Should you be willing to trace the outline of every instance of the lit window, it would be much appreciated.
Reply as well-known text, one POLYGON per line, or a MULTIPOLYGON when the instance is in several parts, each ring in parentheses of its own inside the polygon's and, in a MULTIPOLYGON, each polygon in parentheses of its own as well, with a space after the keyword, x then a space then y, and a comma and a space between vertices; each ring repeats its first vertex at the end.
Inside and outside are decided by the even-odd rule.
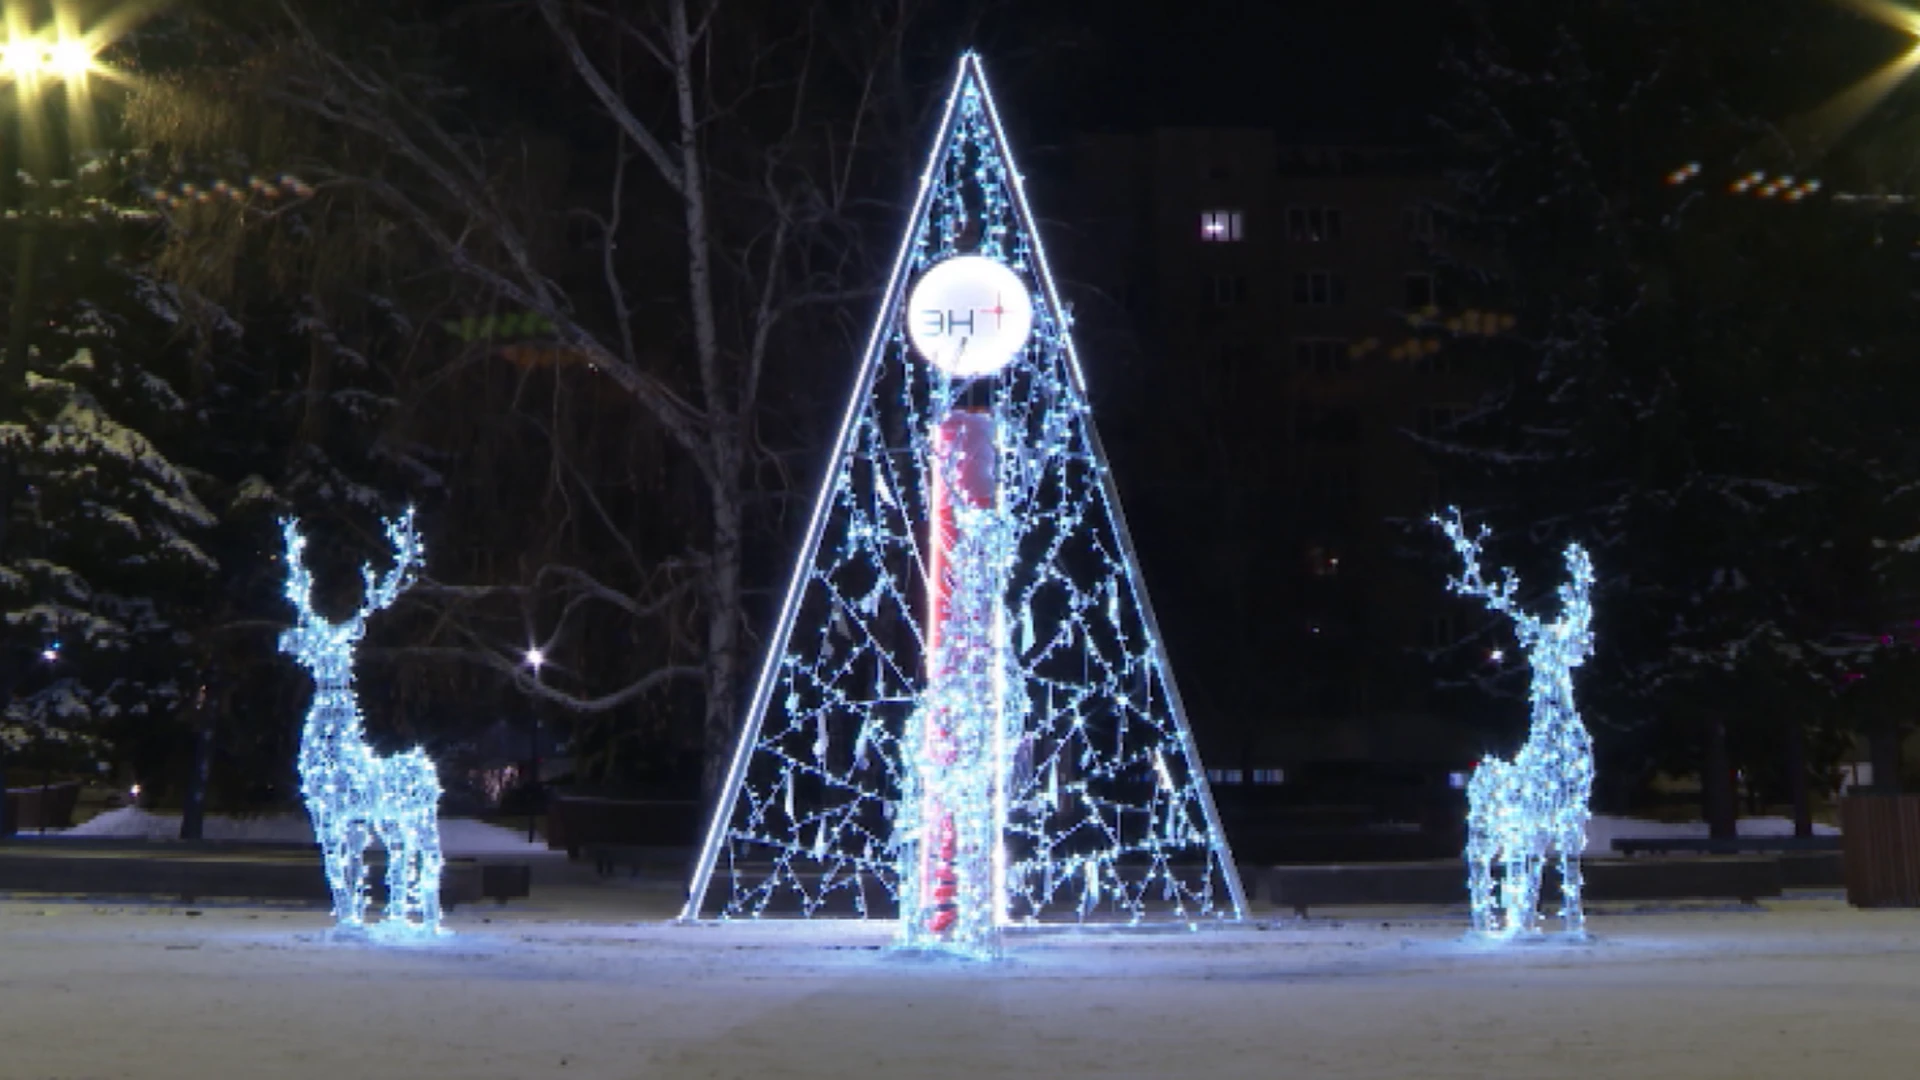
POLYGON ((1293 283, 1293 299, 1296 304, 1310 306, 1337 306, 1345 303, 1345 280, 1327 271, 1311 271, 1296 274, 1293 283))
POLYGON ((1243 782, 1243 770, 1237 769, 1208 769, 1207 774, 1209 782, 1216 785, 1226 785, 1239 784, 1243 782))
POLYGON ((1243 240, 1243 214, 1237 210, 1210 210, 1200 214, 1200 239, 1204 242, 1237 242, 1243 240))
POLYGON ((1290 240, 1300 242, 1320 242, 1340 239, 1342 235, 1342 225, 1341 212, 1336 208, 1320 206, 1295 206, 1287 210, 1288 236, 1290 240))
POLYGON ((1284 769, 1257 769, 1252 771, 1253 784, 1277 785, 1284 783, 1284 769))

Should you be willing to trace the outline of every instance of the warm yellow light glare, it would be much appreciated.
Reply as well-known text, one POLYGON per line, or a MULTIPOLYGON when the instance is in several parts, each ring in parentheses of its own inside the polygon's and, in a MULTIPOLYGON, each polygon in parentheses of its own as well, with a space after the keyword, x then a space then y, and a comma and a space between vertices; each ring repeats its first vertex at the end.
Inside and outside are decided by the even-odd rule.
POLYGON ((72 80, 82 78, 93 68, 95 58, 93 48, 83 39, 67 39, 55 43, 48 51, 48 67, 65 79, 72 80))
POLYGON ((23 81, 32 78, 38 69, 41 51, 37 42, 9 41, 0 45, 0 71, 4 71, 6 77, 23 81))
POLYGON ((1887 0, 1840 0, 1844 5, 1914 38, 1910 47, 1808 112, 1789 119, 1782 127, 1791 143, 1805 147, 1825 148, 1833 146, 1867 115, 1893 90, 1907 80, 1920 65, 1920 13, 1887 0))
POLYGON ((1890 27, 1920 38, 1920 12, 1916 12, 1891 0, 1837 0, 1840 4, 1890 27))
POLYGON ((0 45, 0 76, 22 83, 45 79, 55 79, 71 82, 81 81, 96 68, 95 47, 84 37, 63 37, 52 42, 31 38, 15 38, 0 45))

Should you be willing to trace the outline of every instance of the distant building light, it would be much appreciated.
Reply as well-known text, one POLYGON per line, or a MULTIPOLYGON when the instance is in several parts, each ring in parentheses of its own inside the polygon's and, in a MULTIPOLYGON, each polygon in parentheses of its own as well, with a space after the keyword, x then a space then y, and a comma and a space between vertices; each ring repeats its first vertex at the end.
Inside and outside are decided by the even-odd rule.
POLYGON ((1203 212, 1200 216, 1200 237, 1203 242, 1240 242, 1243 238, 1243 213, 1237 210, 1212 210, 1203 212))

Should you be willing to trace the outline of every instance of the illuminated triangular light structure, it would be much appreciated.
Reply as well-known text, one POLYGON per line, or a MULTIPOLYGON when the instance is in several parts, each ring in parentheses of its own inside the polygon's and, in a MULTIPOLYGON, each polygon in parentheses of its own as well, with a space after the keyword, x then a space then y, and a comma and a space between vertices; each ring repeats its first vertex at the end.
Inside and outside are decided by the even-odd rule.
POLYGON ((1090 412, 1079 358, 978 58, 963 57, 723 788, 694 870, 683 919, 801 916, 900 917, 905 943, 981 948, 1000 926, 1047 922, 1239 919, 1246 904, 1171 674, 1090 412))

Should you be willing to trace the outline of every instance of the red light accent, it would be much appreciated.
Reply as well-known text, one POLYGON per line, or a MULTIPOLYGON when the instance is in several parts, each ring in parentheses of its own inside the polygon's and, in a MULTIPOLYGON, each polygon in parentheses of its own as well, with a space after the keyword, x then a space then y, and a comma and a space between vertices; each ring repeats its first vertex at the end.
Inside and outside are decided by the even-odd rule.
MULTIPOLYGON (((995 499, 993 418, 981 410, 957 409, 949 413, 933 430, 930 528, 928 560, 928 615, 925 633, 929 686, 968 667, 987 664, 992 658, 946 648, 944 628, 952 616, 947 568, 960 538, 954 512, 955 496, 970 508, 989 508, 995 499)), ((922 880, 930 885, 928 895, 933 909, 926 926, 935 935, 945 934, 958 922, 957 835, 953 811, 930 794, 923 808, 924 818, 922 880)), ((926 719, 924 767, 930 772, 953 765, 959 753, 946 718, 930 711, 926 719)))

